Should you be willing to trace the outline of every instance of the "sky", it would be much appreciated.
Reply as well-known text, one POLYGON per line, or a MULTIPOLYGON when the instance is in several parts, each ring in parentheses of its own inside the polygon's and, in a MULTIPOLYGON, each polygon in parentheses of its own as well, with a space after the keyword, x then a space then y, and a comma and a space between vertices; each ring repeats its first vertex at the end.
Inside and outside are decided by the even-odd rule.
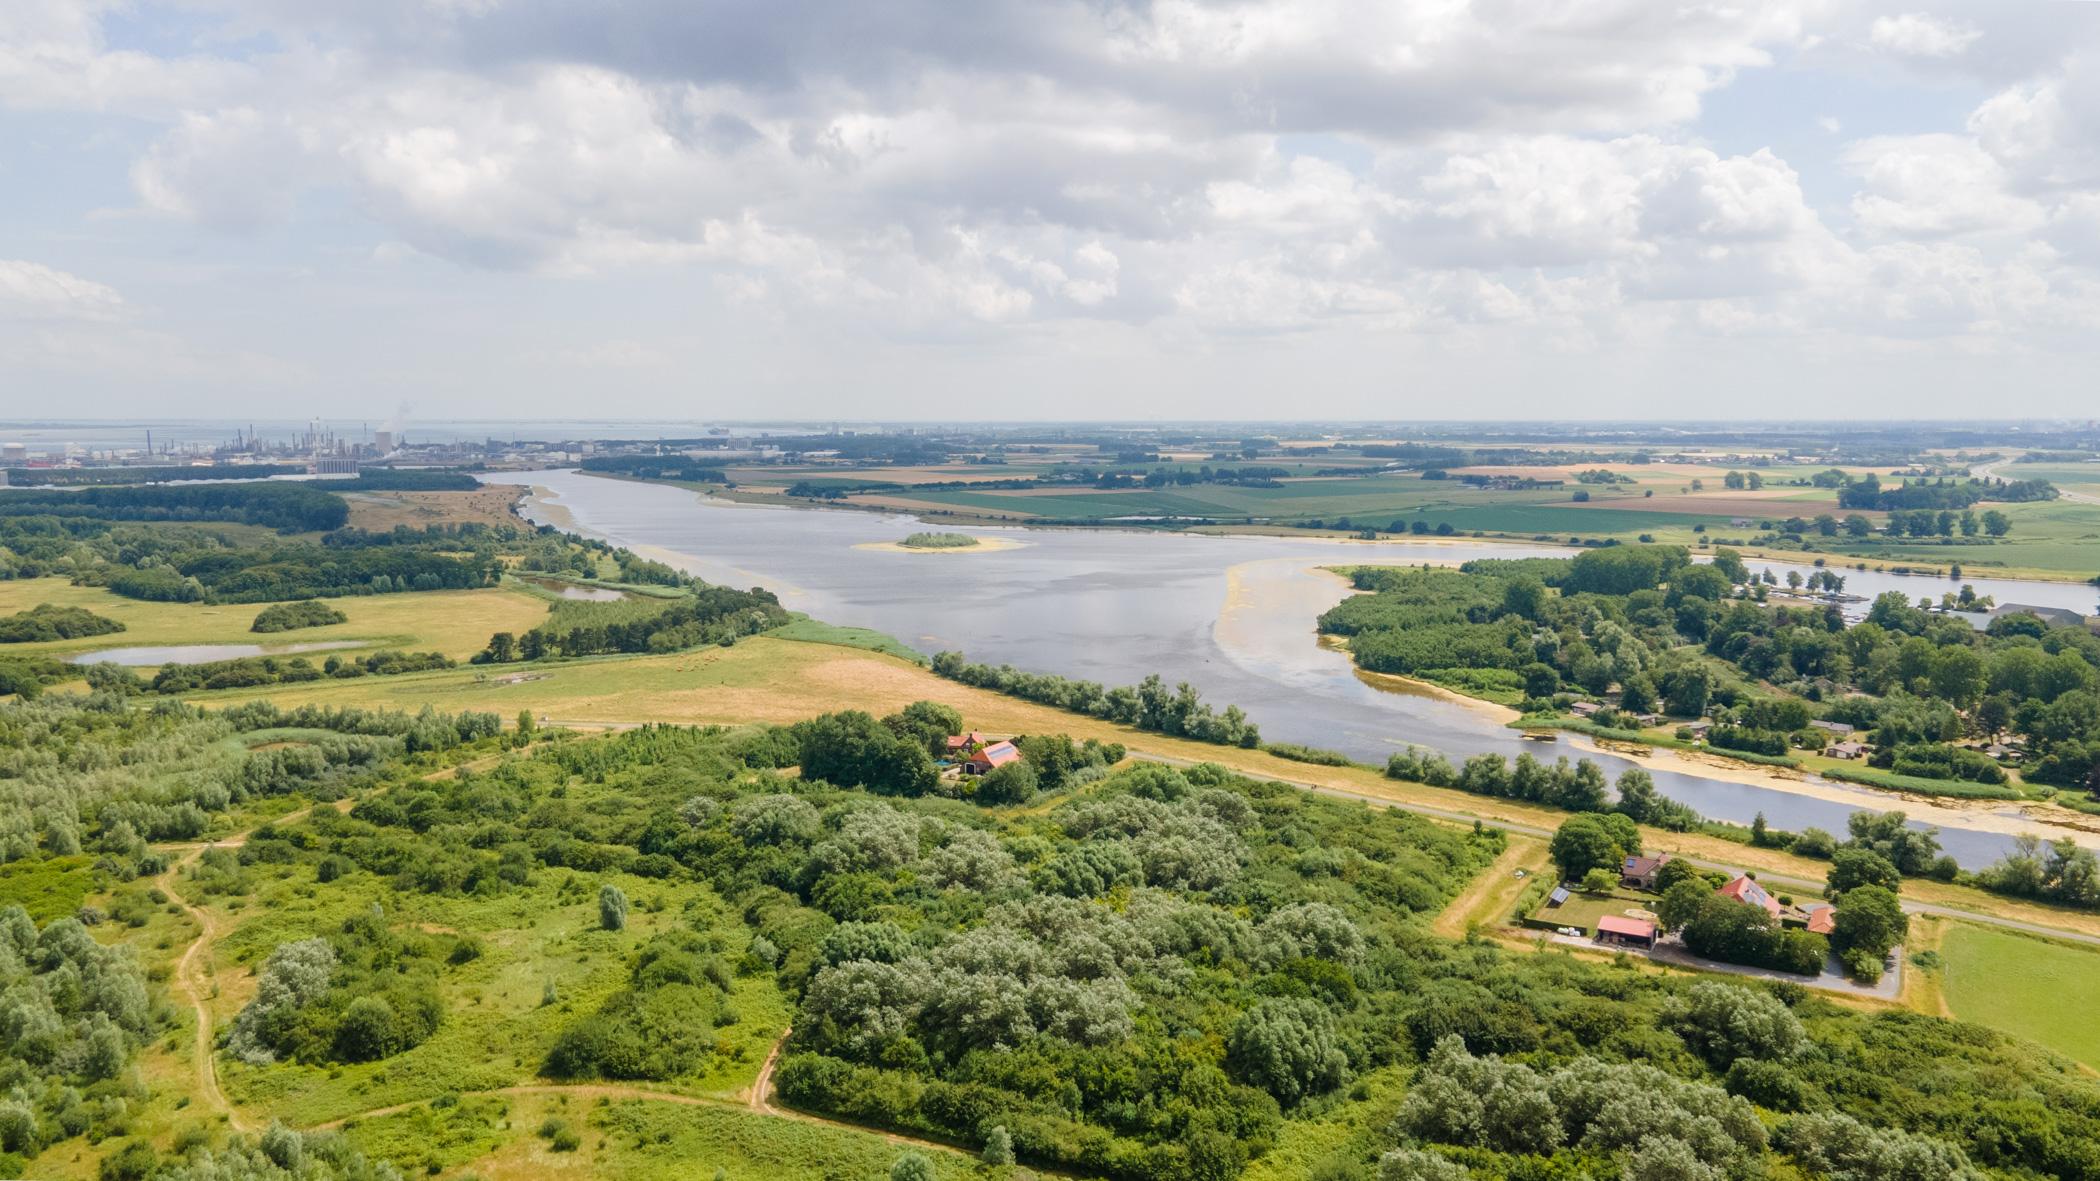
POLYGON ((2091 418, 2100 402, 2100 4, 1657 0, 798 0, 0 0, 0 418, 327 416, 954 419, 2091 418))

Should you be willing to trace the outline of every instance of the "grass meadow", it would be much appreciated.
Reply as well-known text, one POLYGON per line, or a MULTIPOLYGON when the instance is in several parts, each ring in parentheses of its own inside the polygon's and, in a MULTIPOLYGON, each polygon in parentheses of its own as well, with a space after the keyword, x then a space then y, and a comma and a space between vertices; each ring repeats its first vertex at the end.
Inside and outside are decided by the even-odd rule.
POLYGON ((1965 924, 1950 924, 1941 947, 1945 1001, 1955 1017, 2025 1037, 2094 1069, 2100 1070, 2100 1025, 2091 1016, 2100 1005, 2100 950, 2064 944, 2015 933, 1965 924))
POLYGON ((513 587, 341 597, 324 601, 349 617, 344 623, 264 635, 249 630, 265 603, 221 604, 150 602, 121 597, 103 588, 75 586, 62 577, 0 581, 0 616, 25 611, 42 603, 83 608, 126 625, 125 631, 108 635, 0 647, 0 653, 62 657, 109 648, 199 644, 261 644, 267 646, 350 641, 368 649, 387 648, 440 652, 459 660, 481 650, 495 631, 523 632, 543 621, 548 614, 549 600, 513 587))

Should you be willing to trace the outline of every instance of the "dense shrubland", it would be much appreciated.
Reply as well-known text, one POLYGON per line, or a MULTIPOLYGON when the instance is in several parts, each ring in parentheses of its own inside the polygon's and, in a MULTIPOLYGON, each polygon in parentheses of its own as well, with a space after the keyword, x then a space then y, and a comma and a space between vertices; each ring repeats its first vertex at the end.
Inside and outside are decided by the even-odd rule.
MULTIPOLYGON (((778 1101, 848 1119, 985 1145, 998 1127, 1020 1159, 1128 1178, 1226 1178, 1306 1128, 1320 1127, 1306 1167, 1324 1177, 1613 1177, 1960 1176, 1963 1166, 2015 1176, 2100 1176, 2100 1091, 2067 1065, 1998 1034, 1901 1011, 1850 1011, 1797 989, 1691 981, 1435 938, 1422 923, 1498 852, 1502 839, 1235 777, 1220 768, 1128 767, 1106 777, 1078 775, 1027 811, 995 811, 941 795, 880 794, 780 776, 821 728, 647 729, 596 740, 554 742, 484 772, 396 786, 344 815, 330 810, 255 835, 236 858, 333 883, 369 873, 399 891, 498 897, 551 875, 584 904, 608 874, 705 883, 713 902, 661 923, 632 948, 622 989, 565 1019, 543 1051, 550 1076, 678 1079, 703 1072, 752 978, 767 975, 796 999, 795 1034, 777 1075, 778 1101)), ((848 726, 848 754, 883 731, 902 743, 950 725, 937 705, 848 726)))
MULTIPOLYGON (((1771 583, 1752 575, 1725 549, 1709 564, 1692 564, 1678 547, 1602 548, 1568 559, 1478 560, 1457 569, 1360 568, 1351 575, 1363 591, 1323 615, 1322 630, 1345 637, 1362 667, 1477 688, 1464 677, 1488 675, 1522 684, 1528 710, 1550 712, 1576 694, 1617 699, 1600 718, 1608 727, 1623 713, 1658 712, 1688 719, 1711 715, 1710 746, 1756 757, 1786 759, 1798 749, 1820 750, 1831 736, 1809 725, 1818 718, 1853 725, 1872 750, 1866 770, 1843 772, 1870 784, 1885 769, 1890 785, 1983 796, 2016 796, 2004 765, 1978 748, 2000 738, 2025 746, 2021 775, 2031 783, 2095 790, 2100 769, 2100 638, 2080 627, 2050 625, 2032 615, 2003 616, 1981 631, 1952 614, 1928 612, 1892 592, 1876 599, 1863 621, 1848 627, 1836 603, 1777 605, 1765 601, 1771 583)), ((1810 581, 1827 585, 1838 577, 1820 570, 1810 581)))
POLYGON ((105 521, 183 522, 206 521, 257 525, 286 532, 339 530, 348 519, 348 506, 342 498, 312 485, 296 482, 259 481, 192 486, 146 485, 84 487, 67 490, 15 489, 0 491, 0 517, 55 517, 105 521))
POLYGON ((226 1038, 227 1052, 257 1066, 281 1059, 313 1063, 372 1061, 412 1048, 433 1034, 445 1015, 435 985, 443 963, 459 964, 479 954, 478 944, 457 935, 394 931, 376 911, 354 916, 329 935, 285 944, 272 951, 259 973, 255 997, 238 1014, 226 1038))
POLYGON ((493 715, 404 714, 310 708, 283 710, 259 701, 216 712, 168 701, 135 710, 120 695, 102 694, 0 703, 0 862, 92 852, 128 873, 153 871, 161 862, 147 842, 192 839, 205 832, 214 814, 253 798, 298 793, 331 798, 379 780, 402 754, 441 750, 494 735, 500 727, 493 715), (241 736, 267 730, 295 730, 302 741, 269 749, 248 750, 241 736))
POLYGON ((1149 676, 1136 687, 1105 688, 1098 683, 1018 670, 1012 667, 969 663, 960 653, 944 652, 934 656, 931 667, 936 674, 977 687, 1151 731, 1224 745, 1254 748, 1260 745, 1259 729, 1236 704, 1215 712, 1187 682, 1169 689, 1158 675, 1149 676))
MULTIPOLYGON (((344 679, 367 675, 392 675, 449 668, 455 663, 439 652, 410 653, 385 649, 365 656, 331 655, 318 668, 304 656, 261 656, 192 664, 163 665, 144 687, 157 694, 179 694, 197 691, 316 681, 326 678, 344 679)), ((114 674, 103 674, 117 680, 114 674)))
POLYGON ((300 600, 270 605, 258 614, 249 629, 257 633, 273 633, 347 622, 347 616, 332 606, 317 600, 300 600))
POLYGON ((596 542, 541 528, 473 523, 374 532, 345 528, 348 507, 336 490, 473 487, 471 478, 457 473, 373 473, 367 482, 330 482, 327 487, 285 483, 90 488, 76 492, 34 491, 0 492, 0 579, 58 575, 138 599, 181 602, 260 602, 491 586, 505 570, 596 577, 608 558, 632 581, 679 582, 675 572, 596 542), (310 539, 268 538, 253 527, 319 535, 310 539))
POLYGON ((730 484, 721 463, 709 463, 681 455, 640 455, 594 456, 583 458, 580 467, 587 472, 625 476, 637 479, 722 484, 730 484))
POLYGON ((145 1094, 130 1065, 133 1053, 165 1023, 150 1004, 146 981, 127 950, 100 945, 76 917, 55 918, 40 930, 21 906, 0 907, 0 1087, 0 1175, 23 1176, 23 1161, 46 1147, 82 1135, 97 1139, 120 1130, 143 1102, 145 1094))
POLYGON ((668 598, 633 598, 614 603, 568 601, 558 604, 546 623, 520 636, 507 632, 494 634, 487 647, 473 658, 474 664, 503 663, 554 656, 572 657, 597 654, 670 652, 710 644, 730 645, 738 639, 785 625, 792 618, 772 593, 759 587, 743 591, 691 581, 680 596, 668 598))
POLYGON ((41 603, 35 608, 0 618, 0 643, 24 643, 45 642, 118 633, 126 630, 123 624, 78 607, 63 607, 41 603))
POLYGON ((208 1137, 184 1138, 163 1155, 145 1138, 131 1140, 106 1158, 100 1173, 105 1181, 248 1181, 402 1181, 402 1173, 389 1162, 366 1158, 342 1132, 302 1133, 275 1123, 257 1138, 235 1134, 223 1148, 211 1148, 208 1137))

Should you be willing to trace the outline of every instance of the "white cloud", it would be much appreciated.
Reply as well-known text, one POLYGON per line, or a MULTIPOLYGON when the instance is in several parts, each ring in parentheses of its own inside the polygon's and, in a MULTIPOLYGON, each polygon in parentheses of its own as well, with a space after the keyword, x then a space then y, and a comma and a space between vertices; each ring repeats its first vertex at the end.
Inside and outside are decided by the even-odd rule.
POLYGON ((1983 34, 1982 30, 1962 22, 1945 20, 1923 13, 1904 13, 1899 15, 1878 17, 1870 26, 1869 41, 1877 49, 1902 56, 1920 58, 1951 58, 1965 53, 1983 34))
POLYGON ((38 263, 21 260, 0 259, 0 315, 96 319, 107 318, 122 309, 124 301, 117 291, 105 285, 38 263))
POLYGON ((179 52, 144 52, 114 0, 21 0, 0 10, 0 106, 119 113, 130 162, 139 240, 234 251, 330 247, 334 279, 384 293, 422 284, 531 305, 534 292, 602 290, 611 302, 598 338, 553 337, 534 355, 560 366, 620 367, 638 382, 676 371, 703 334, 722 352, 772 347, 799 356, 894 349, 909 358, 1091 340, 1157 351, 1329 333, 1349 358, 1416 336, 1461 356, 1637 353, 1701 339, 2015 339, 2032 323, 2084 323, 2100 231, 2100 75, 2075 17, 1978 9, 1959 20, 1847 0, 1519 3, 1508 0, 1025 0, 712 6, 654 0, 584 9, 552 0, 197 0, 201 31, 179 52), (1821 131, 1900 126, 1830 153, 1792 130, 1745 123, 1740 103, 1708 125, 1708 100, 1746 74, 1777 65, 1816 76, 1821 131), (1955 78, 1995 94, 1962 126, 1932 127, 1934 107, 1903 87, 1955 78), (1869 71, 1892 91, 1852 99, 1846 70, 1869 71), (692 325, 663 314, 684 299, 707 305, 692 325), (1910 59, 1895 71, 1868 51, 1910 59))
POLYGON ((1854 142, 1846 151, 1845 162, 1865 186, 1852 202, 1853 217, 1870 233, 1882 237, 1937 237, 1974 233, 2025 233, 2042 223, 2043 209, 2007 190, 2007 174, 1998 162, 1969 137, 1946 134, 1876 137, 1854 142))

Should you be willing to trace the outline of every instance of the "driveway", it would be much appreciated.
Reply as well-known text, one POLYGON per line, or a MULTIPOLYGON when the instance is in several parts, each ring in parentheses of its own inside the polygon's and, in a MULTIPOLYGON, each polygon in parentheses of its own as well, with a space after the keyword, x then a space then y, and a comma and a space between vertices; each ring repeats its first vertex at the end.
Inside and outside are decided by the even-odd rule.
POLYGON ((1903 955, 1900 946, 1894 952, 1896 967, 1884 973, 1880 981, 1873 985, 1863 985, 1846 977, 1834 955, 1826 960, 1823 973, 1814 978, 1768 969, 1713 961, 1693 955, 1672 939, 1645 950, 1598 943, 1589 938, 1552 933, 1549 937, 1554 943, 1587 949, 1623 951, 1630 955, 1643 955, 1658 962, 1693 970, 1793 983, 1816 989, 1861 997, 1894 1001, 1900 993, 1903 969, 1903 955))

